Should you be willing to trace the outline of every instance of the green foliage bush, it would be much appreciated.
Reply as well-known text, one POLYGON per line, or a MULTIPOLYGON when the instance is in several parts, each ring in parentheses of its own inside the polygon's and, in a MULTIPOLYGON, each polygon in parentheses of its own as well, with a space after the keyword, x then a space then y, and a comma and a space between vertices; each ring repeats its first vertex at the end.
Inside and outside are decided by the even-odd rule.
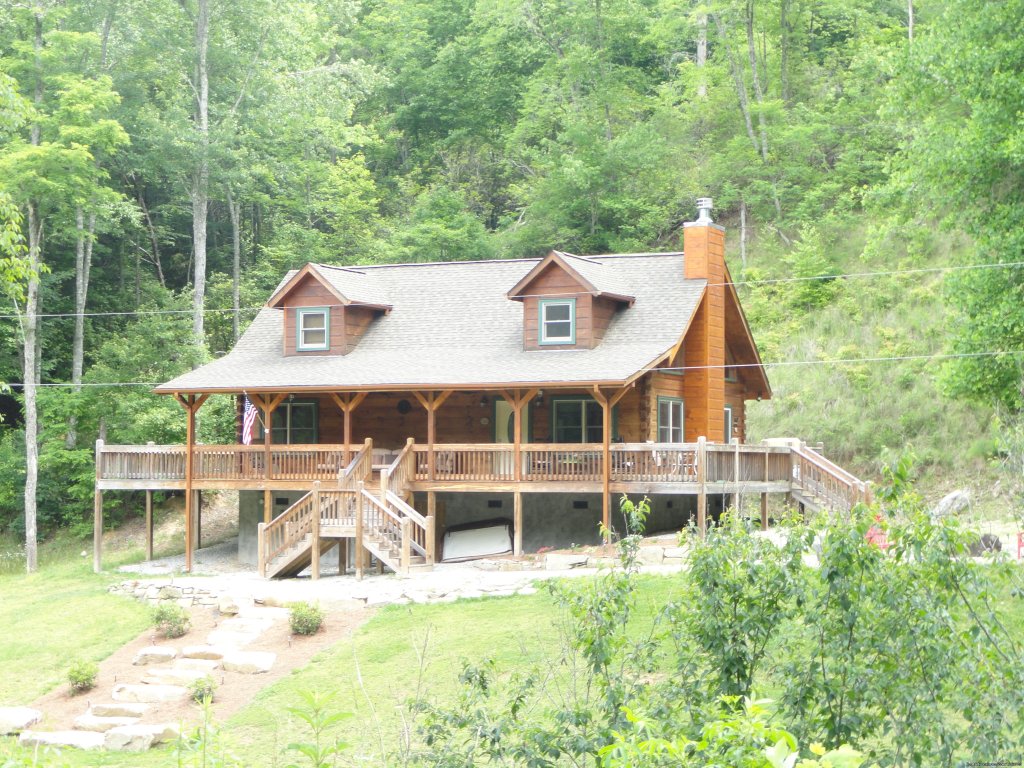
POLYGON ((188 686, 189 693, 191 700, 197 703, 212 702, 214 699, 217 687, 216 681, 211 675, 207 675, 191 682, 188 686))
POLYGON ((465 666, 458 700, 446 706, 417 701, 423 754, 417 765, 460 766, 487 763, 537 765, 597 763, 612 768, 724 765, 778 768, 797 766, 950 765, 963 760, 995 760, 1024 748, 1024 649, 1019 635, 1003 624, 992 594, 1016 576, 1011 563, 978 565, 966 556, 973 537, 954 520, 933 521, 924 511, 911 481, 911 460, 891 464, 890 486, 878 494, 884 506, 855 508, 847 519, 787 520, 766 538, 753 522, 729 513, 701 539, 694 536, 689 570, 680 575, 679 600, 665 607, 652 629, 631 626, 637 576, 631 531, 619 543, 622 567, 589 581, 554 584, 551 593, 562 610, 563 646, 557 670, 539 667, 507 675, 487 658, 465 666), (866 535, 871 527, 881 527, 891 546, 883 550, 866 535), (774 691, 774 704, 756 699, 762 690, 774 691))
POLYGON ((168 601, 163 601, 155 609, 153 615, 153 623, 159 634, 166 638, 178 638, 186 634, 190 628, 190 618, 187 610, 176 603, 168 601))
POLYGON ((323 610, 317 605, 302 601, 290 603, 289 621, 292 632, 299 635, 312 635, 319 631, 322 625, 324 618, 323 610))
POLYGON ((95 687, 99 671, 98 665, 94 662, 85 660, 77 660, 68 668, 67 677, 72 694, 78 694, 90 690, 95 687))

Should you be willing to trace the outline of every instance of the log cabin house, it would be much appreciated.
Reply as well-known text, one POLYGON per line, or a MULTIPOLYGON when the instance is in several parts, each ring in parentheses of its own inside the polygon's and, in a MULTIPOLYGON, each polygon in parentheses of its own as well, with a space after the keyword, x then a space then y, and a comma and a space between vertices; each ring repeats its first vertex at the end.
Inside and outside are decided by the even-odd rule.
POLYGON ((148 551, 151 556, 151 492, 160 488, 186 491, 186 570, 199 540, 201 490, 238 489, 240 558, 252 560, 266 577, 294 575, 309 567, 317 577, 322 553, 336 546, 342 571, 352 564, 360 576, 369 556, 402 573, 460 553, 444 551, 445 535, 495 519, 507 525, 510 554, 599 541, 599 523, 611 529, 619 495, 651 498, 649 529, 675 530, 693 521, 702 533, 708 518, 746 494, 760 495, 762 525, 767 525, 767 493, 791 494, 799 503, 847 508, 868 493, 864 484, 795 440, 746 445, 746 403, 771 397, 771 387, 725 263, 725 230, 710 219, 710 200, 700 200, 700 217, 684 227, 682 252, 578 256, 553 250, 543 258, 344 267, 310 264, 287 275, 229 354, 155 388, 181 402, 188 421, 186 446, 97 446, 95 566, 100 568, 103 491, 134 488, 147 491, 148 551), (195 414, 211 394, 235 395, 239 406, 239 440, 235 445, 195 445, 195 414), (242 439, 243 403, 259 409, 252 441, 242 439))

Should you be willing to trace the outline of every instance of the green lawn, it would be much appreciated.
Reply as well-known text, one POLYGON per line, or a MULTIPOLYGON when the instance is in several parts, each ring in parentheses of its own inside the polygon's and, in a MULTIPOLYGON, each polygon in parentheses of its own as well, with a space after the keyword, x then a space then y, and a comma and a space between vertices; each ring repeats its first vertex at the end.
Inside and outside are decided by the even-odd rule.
POLYGON ((101 660, 142 631, 149 623, 149 610, 140 603, 106 593, 111 577, 91 573, 91 558, 76 557, 56 563, 44 562, 40 572, 30 575, 20 573, 0 575, 0 625, 3 629, 3 638, 0 642, 0 705, 25 705, 63 682, 69 663, 76 658, 101 660))

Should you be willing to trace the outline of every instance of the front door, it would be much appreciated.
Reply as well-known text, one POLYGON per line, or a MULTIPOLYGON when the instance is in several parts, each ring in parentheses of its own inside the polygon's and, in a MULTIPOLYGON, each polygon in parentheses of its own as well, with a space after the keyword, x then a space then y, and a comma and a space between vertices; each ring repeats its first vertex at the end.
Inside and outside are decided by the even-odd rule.
MULTIPOLYGON (((495 402, 494 417, 494 443, 507 444, 514 442, 514 412, 512 406, 503 398, 497 398, 495 402)), ((513 475, 513 454, 509 452, 495 454, 495 471, 509 477, 513 475)), ((521 434, 523 442, 528 442, 529 408, 531 404, 527 403, 523 408, 521 434)))

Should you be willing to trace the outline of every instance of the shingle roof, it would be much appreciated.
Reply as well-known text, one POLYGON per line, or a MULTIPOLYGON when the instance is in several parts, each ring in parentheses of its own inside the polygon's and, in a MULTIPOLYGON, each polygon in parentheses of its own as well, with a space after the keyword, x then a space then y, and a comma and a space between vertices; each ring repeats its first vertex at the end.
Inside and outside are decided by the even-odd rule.
MULTIPOLYGON (((602 279, 636 299, 634 306, 618 310, 598 347, 586 350, 523 350, 523 304, 508 299, 505 293, 541 261, 536 259, 365 266, 355 270, 320 266, 321 274, 335 281, 357 281, 366 289, 360 295, 394 307, 373 322, 355 349, 345 356, 284 356, 282 348, 282 309, 263 308, 229 354, 157 387, 157 391, 213 391, 426 387, 464 386, 478 384, 624 381, 652 364, 679 341, 699 303, 707 281, 683 279, 682 253, 591 256, 585 268, 601 271, 602 279)), ((351 282, 338 289, 349 297, 351 282)))

